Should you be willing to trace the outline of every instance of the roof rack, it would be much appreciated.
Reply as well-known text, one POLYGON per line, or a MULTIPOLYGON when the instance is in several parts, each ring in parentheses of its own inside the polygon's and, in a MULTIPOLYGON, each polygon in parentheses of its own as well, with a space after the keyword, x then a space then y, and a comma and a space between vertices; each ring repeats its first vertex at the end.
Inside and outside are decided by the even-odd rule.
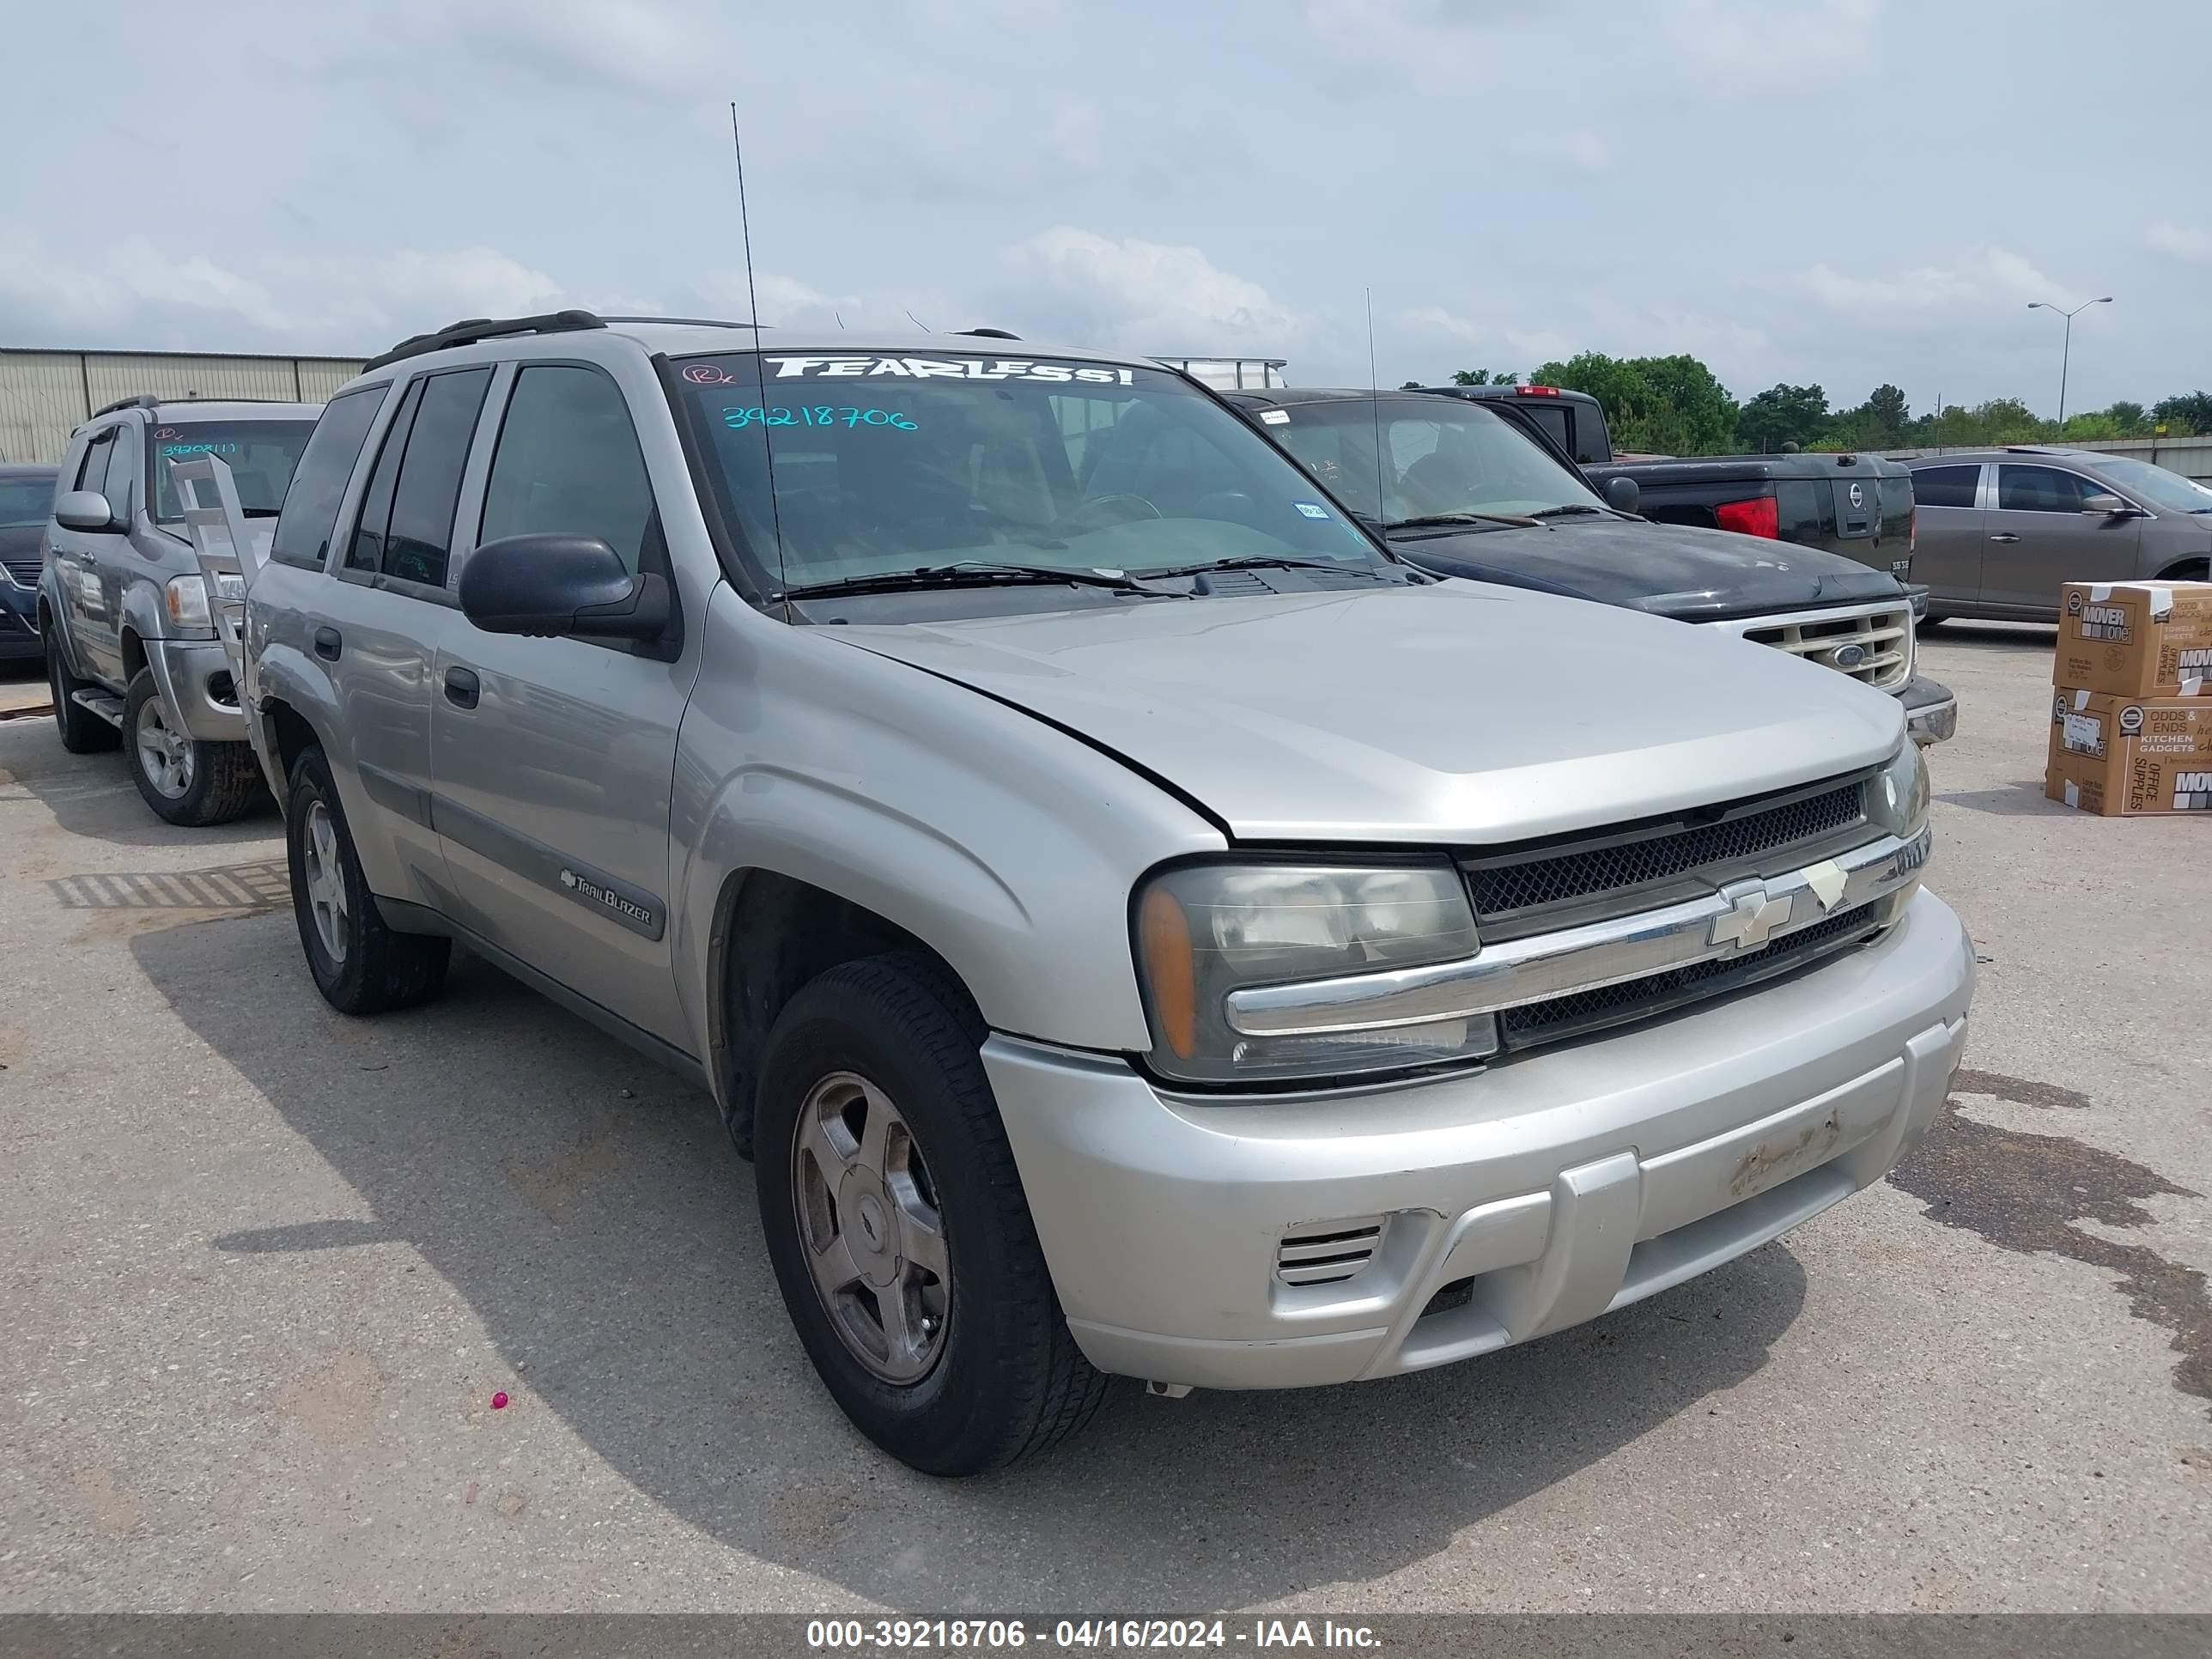
POLYGON ((725 327, 750 330, 770 326, 750 322, 723 319, 668 316, 623 316, 602 314, 599 319, 603 323, 611 325, 659 324, 675 325, 725 327))
POLYGON ((419 355, 490 338, 605 328, 605 321, 592 313, 577 308, 503 320, 484 318, 462 320, 430 333, 412 336, 363 365, 364 373, 419 355))
POLYGON ((117 400, 91 412, 85 420, 96 420, 106 415, 136 408, 151 410, 207 403, 295 404, 301 401, 298 399, 218 395, 208 396, 195 394, 179 398, 166 398, 153 394, 138 394, 117 400))

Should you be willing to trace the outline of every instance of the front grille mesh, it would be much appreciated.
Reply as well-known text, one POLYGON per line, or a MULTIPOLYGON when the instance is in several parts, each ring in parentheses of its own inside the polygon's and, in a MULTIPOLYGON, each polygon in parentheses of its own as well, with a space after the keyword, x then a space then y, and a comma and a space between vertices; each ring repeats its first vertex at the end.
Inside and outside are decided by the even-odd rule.
POLYGON ((1477 915, 1485 918, 1661 881, 1710 866, 1732 863, 1844 830, 1863 817, 1864 782, 1856 779, 1828 790, 1715 822, 1625 842, 1510 862, 1471 862, 1468 873, 1477 915))
POLYGON ((1509 1011, 1500 1016, 1500 1036, 1508 1049, 1529 1048, 1650 1016, 1693 1001, 1720 995, 1741 985, 1784 971, 1870 934, 1882 923, 1880 902, 1856 908, 1787 935, 1753 951, 1706 961, 1618 984, 1569 994, 1509 1011))
POLYGON ((35 555, 25 558, 9 558, 0 562, 9 574, 17 584, 26 586, 36 586, 40 578, 42 570, 42 560, 35 555))

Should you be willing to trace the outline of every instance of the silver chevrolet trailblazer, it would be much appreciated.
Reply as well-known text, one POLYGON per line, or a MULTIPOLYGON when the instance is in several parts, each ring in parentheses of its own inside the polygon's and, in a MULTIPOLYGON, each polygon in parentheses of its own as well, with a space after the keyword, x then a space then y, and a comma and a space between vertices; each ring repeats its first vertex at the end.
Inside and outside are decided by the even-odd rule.
POLYGON ((327 405, 247 592, 240 666, 252 740, 286 808, 298 929, 314 980, 335 1007, 364 1015, 434 995, 453 939, 707 1086, 755 1166, 763 1233, 796 1329, 829 1389, 864 1433, 920 1469, 967 1474, 1042 1449, 1085 1422, 1114 1372, 1175 1392, 1341 1382, 1461 1360, 1594 1317, 1756 1248, 1881 1176, 1936 1115, 1962 1045, 1973 964, 1960 922, 1921 883, 1929 848, 1927 775, 1893 698, 1786 653, 1607 606, 1426 575, 1401 563, 1262 434, 1177 371, 989 333, 882 341, 568 313, 458 325, 396 347, 327 405))

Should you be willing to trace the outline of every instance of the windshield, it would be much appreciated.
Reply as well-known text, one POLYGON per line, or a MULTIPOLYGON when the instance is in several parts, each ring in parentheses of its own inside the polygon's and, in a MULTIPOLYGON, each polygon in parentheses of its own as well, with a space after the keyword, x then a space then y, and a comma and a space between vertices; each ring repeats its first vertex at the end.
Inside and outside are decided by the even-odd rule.
POLYGON ((2203 512, 2212 508, 2212 489, 2163 467, 2129 457, 2099 457, 2096 465, 2111 481, 2160 507, 2179 512, 2203 512))
POLYGON ((1286 414, 1287 422, 1267 421, 1273 436, 1357 511, 1389 522, 1460 513, 1525 515, 1565 507, 1603 508, 1601 500, 1510 421, 1476 404, 1443 397, 1371 400, 1346 398, 1265 411, 1264 418, 1286 414), (1382 461, 1377 459, 1377 428, 1382 439, 1382 461))
POLYGON ((1150 368, 1003 357, 783 356, 744 353, 685 360, 676 372, 711 458, 711 481, 767 583, 778 591, 971 562, 1136 574, 1254 559, 1318 560, 1372 570, 1382 565, 1368 538, 1236 416, 1175 375, 1150 368))
POLYGON ((42 525, 47 516, 55 495, 52 478, 33 478, 0 479, 0 527, 19 527, 42 525))
POLYGON ((219 454, 231 469, 242 508, 273 515, 281 507, 294 468, 315 425, 313 418, 285 421, 193 422, 155 426, 152 433, 158 494, 157 521, 181 520, 184 510, 167 463, 207 453, 219 454))

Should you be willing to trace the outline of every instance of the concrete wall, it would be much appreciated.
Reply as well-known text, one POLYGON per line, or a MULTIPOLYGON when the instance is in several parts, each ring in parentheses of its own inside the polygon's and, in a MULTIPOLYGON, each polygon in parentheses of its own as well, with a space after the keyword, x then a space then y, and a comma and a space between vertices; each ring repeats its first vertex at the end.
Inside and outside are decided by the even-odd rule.
MULTIPOLYGON (((2186 438, 2136 439, 2057 443, 2047 446, 2124 456, 2151 462, 2203 484, 2212 485, 2212 435, 2186 438)), ((1937 448, 1890 450, 1882 453, 1900 459, 1956 453, 1956 449, 1937 448)), ((1988 445, 1962 447, 1986 449, 1988 445)))
POLYGON ((72 429, 101 405, 143 393, 177 398, 240 398, 320 403, 361 370, 362 359, 0 349, 0 461, 50 463, 59 460, 72 429))

